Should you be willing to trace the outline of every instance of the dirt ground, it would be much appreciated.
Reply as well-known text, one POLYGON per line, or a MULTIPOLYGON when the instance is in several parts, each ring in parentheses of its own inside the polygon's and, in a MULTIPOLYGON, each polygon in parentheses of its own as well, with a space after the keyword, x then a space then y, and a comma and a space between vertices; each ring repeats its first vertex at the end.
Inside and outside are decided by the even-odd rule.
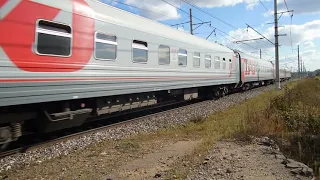
POLYGON ((156 142, 140 144, 136 144, 132 141, 117 143, 113 144, 111 143, 93 147, 84 152, 62 157, 51 161, 36 164, 13 171, 2 174, 1 178, 6 179, 74 179, 131 180, 168 179, 186 179, 199 180, 220 179, 267 180, 273 180, 312 179, 294 175, 281 163, 283 160, 275 157, 280 153, 267 146, 254 143, 246 143, 228 140, 217 142, 212 149, 208 153, 201 163, 192 164, 192 162, 187 163, 182 170, 187 173, 187 177, 183 178, 171 173, 177 164, 185 163, 185 157, 192 154, 194 150, 198 147, 202 141, 182 140, 177 142, 170 141, 156 142))
POLYGON ((137 159, 122 166, 118 168, 115 172, 111 174, 108 178, 113 179, 125 179, 130 180, 151 179, 157 176, 161 176, 160 172, 165 172, 169 170, 171 165, 180 158, 185 155, 190 154, 195 147, 201 142, 197 141, 180 141, 173 144, 170 144, 163 148, 158 151, 149 154, 145 156, 141 159, 137 159))
POLYGON ((290 173, 291 169, 286 168, 284 164, 282 164, 284 156, 278 151, 273 149, 269 146, 261 145, 254 143, 247 144, 242 142, 230 141, 219 141, 215 146, 207 157, 199 167, 191 170, 189 174, 187 179, 198 179, 196 180, 205 179, 229 179, 252 180, 280 180, 309 179, 313 179, 304 177, 290 173))

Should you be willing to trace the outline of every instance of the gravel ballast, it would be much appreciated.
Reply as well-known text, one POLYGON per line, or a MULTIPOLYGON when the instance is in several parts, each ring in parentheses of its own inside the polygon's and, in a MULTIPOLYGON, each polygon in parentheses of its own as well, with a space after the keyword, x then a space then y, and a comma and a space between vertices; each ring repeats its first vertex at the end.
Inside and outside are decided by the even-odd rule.
POLYGON ((233 94, 227 96, 217 100, 207 101, 202 102, 196 107, 188 107, 169 112, 160 116, 150 117, 136 122, 132 122, 108 129, 104 132, 100 132, 87 135, 46 147, 25 153, 8 156, 0 160, 0 172, 36 163, 40 163, 47 160, 58 157, 62 155, 66 155, 82 149, 92 144, 101 142, 108 139, 113 140, 124 138, 140 133, 146 132, 151 133, 163 128, 172 127, 176 125, 180 125, 195 117, 201 116, 206 117, 210 114, 217 112, 244 101, 244 100, 252 98, 264 92, 271 90, 275 86, 268 86, 251 90, 246 92, 233 94))

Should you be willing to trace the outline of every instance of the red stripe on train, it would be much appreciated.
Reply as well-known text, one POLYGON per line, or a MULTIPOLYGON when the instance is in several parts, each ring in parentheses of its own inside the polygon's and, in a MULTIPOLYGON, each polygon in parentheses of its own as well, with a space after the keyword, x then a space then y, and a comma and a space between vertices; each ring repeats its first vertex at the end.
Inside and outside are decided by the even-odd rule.
POLYGON ((94 19, 90 18, 92 10, 84 0, 71 0, 73 9, 72 18, 73 37, 72 48, 72 56, 68 58, 60 57, 40 56, 35 54, 32 50, 35 39, 36 22, 40 19, 53 20, 61 10, 53 7, 48 6, 27 0, 22 0, 5 18, 0 21, 0 45, 11 61, 20 69, 31 72, 73 72, 82 69, 89 61, 93 53, 95 24, 94 19), (25 64, 24 61, 30 61, 30 64, 25 64), (35 63, 39 68, 33 68, 35 63), (56 68, 54 64, 60 64, 56 68), (46 63, 54 63, 50 65, 46 63))
POLYGON ((165 80, 192 79, 194 78, 199 79, 205 79, 209 78, 216 79, 227 78, 230 76, 203 76, 195 77, 197 76, 191 77, 192 76, 188 77, 166 77, 146 78, 138 78, 140 77, 132 78, 128 77, 118 78, 114 77, 116 78, 47 78, 27 79, 0 79, 0 83, 5 83, 32 82, 57 82, 76 81, 111 81, 120 80, 124 81, 128 80, 132 81, 137 80, 165 80))
POLYGON ((7 2, 9 1, 7 0, 1 0, 0 3, 0 8, 7 2))

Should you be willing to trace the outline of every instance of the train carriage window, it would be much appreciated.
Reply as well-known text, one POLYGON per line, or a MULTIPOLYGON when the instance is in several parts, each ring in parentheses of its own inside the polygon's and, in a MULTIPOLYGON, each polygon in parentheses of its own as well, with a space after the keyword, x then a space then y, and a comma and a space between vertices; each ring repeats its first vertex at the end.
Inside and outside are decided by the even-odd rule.
POLYGON ((187 66, 187 51, 183 49, 179 49, 178 58, 179 58, 178 63, 179 66, 187 66))
POLYGON ((148 47, 147 43, 142 41, 134 40, 132 45, 133 51, 132 55, 133 57, 133 62, 140 63, 144 63, 148 61, 148 47))
POLYGON ((200 67, 200 61, 201 57, 200 59, 200 53, 198 52, 194 52, 193 59, 193 66, 196 67, 200 67))
POLYGON ((229 69, 231 70, 233 68, 232 65, 232 61, 233 60, 229 59, 229 69))
POLYGON ((71 56, 72 31, 70 26, 54 22, 47 21, 43 20, 39 20, 37 24, 36 33, 36 53, 40 55, 59 56, 67 57, 71 56))
POLYGON ((211 55, 205 55, 205 68, 211 68, 211 55))
POLYGON ((223 58, 223 69, 226 69, 226 60, 227 59, 223 58))
POLYGON ((98 32, 96 32, 95 39, 95 47, 94 54, 96 59, 103 60, 115 60, 117 56, 117 37, 112 35, 109 35, 98 32))
POLYGON ((165 45, 159 45, 159 64, 162 65, 170 64, 170 47, 165 45))
POLYGON ((220 69, 220 57, 216 56, 215 57, 215 64, 214 62, 215 69, 220 69))

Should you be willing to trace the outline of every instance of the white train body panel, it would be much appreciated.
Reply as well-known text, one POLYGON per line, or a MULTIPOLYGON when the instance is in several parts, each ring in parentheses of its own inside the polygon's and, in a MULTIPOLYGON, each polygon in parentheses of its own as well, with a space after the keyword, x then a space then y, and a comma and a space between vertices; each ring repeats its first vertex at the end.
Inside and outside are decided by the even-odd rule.
POLYGON ((274 79, 274 69, 271 63, 269 62, 246 54, 240 53, 241 58, 242 72, 242 81, 243 83, 254 82, 270 80, 274 79))
POLYGON ((136 93, 216 85, 223 84, 235 84, 239 82, 239 65, 232 50, 222 46, 171 28, 161 24, 118 9, 93 0, 58 0, 50 1, 44 0, 22 1, 6 0, 0 7, 1 14, 0 33, 0 106, 5 106, 66 100, 136 93), (37 50, 37 38, 39 38, 38 27, 46 27, 41 20, 50 21, 70 27, 70 31, 64 31, 64 35, 70 33, 71 41, 70 55, 64 56, 51 56, 41 55, 37 50), (95 32, 116 36, 116 60, 103 60, 95 58, 95 32), (147 62, 139 63, 133 61, 133 40, 138 40, 147 43, 147 62), (159 45, 170 46, 170 64, 159 65, 159 45), (179 48, 187 51, 187 64, 183 66, 178 66, 179 56, 179 48), (195 51, 200 53, 200 66, 195 68, 193 64, 195 51), (211 67, 205 67, 205 58, 211 55, 211 67), (220 58, 220 69, 215 68, 215 56, 220 58), (223 66, 223 57, 226 61, 223 66))

